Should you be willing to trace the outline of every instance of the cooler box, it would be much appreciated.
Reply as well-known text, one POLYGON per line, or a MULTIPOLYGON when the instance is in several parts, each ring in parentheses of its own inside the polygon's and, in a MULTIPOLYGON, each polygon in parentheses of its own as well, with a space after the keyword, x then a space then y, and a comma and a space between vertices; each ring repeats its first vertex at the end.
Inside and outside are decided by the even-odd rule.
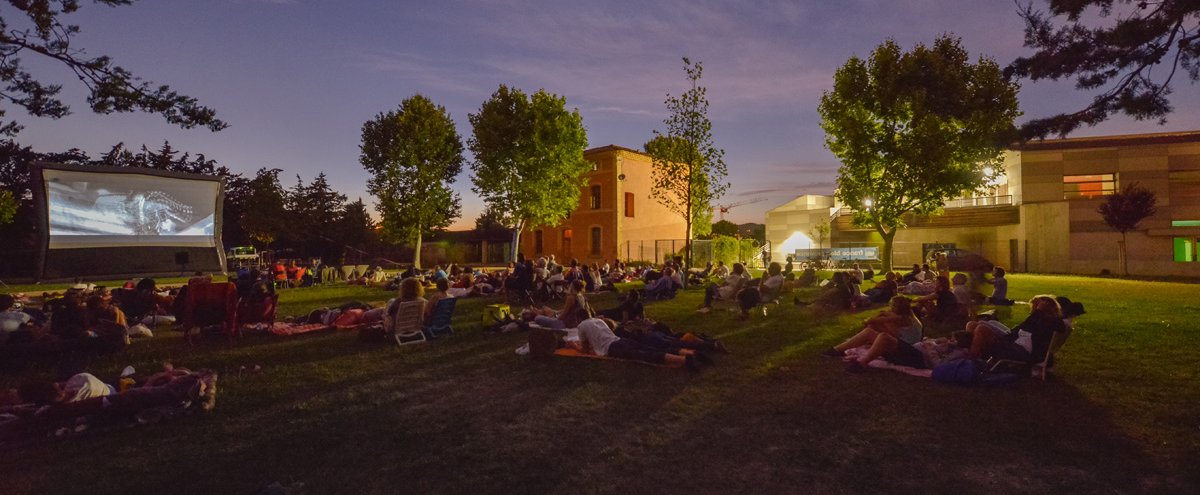
POLYGON ((509 304, 494 304, 485 306, 482 318, 482 323, 484 327, 495 324, 498 321, 502 321, 507 317, 511 315, 511 310, 509 304))

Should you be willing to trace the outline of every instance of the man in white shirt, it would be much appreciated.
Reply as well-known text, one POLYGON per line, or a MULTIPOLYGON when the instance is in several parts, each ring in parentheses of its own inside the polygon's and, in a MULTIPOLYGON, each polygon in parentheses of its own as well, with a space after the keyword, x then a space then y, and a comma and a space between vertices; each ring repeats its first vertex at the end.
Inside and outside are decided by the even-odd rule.
POLYGON ((633 340, 625 339, 616 336, 613 332, 615 325, 611 320, 599 318, 590 318, 581 322, 577 327, 580 347, 583 352, 620 359, 642 361, 654 364, 683 365, 694 370, 699 368, 699 363, 693 354, 681 355, 668 353, 633 340))

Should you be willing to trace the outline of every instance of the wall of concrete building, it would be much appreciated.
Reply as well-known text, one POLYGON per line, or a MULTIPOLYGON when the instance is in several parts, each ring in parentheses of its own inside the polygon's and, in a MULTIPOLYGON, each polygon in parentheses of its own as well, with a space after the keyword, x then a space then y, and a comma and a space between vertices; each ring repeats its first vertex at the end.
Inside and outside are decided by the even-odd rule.
MULTIPOLYGON (((766 223, 766 240, 772 245, 772 259, 782 260, 793 252, 786 247, 787 240, 798 233, 809 238, 813 248, 817 248, 818 239, 811 239, 811 232, 814 226, 823 220, 829 220, 835 200, 831 196, 809 195, 804 195, 786 203, 767 212, 766 223)), ((823 247, 830 247, 831 239, 826 239, 823 247)))
POLYGON ((1139 228, 1127 234, 1128 268, 1131 274, 1159 276, 1200 276, 1200 263, 1174 263, 1174 237, 1188 232, 1170 226, 1173 219, 1200 219, 1200 195, 1193 197, 1192 191, 1200 192, 1200 175, 1189 180, 1185 172, 1194 171, 1200 174, 1200 143, 1168 144, 1151 144, 1043 151, 1026 151, 1022 153, 1023 178, 1026 182, 1024 201, 1028 207, 1036 206, 1025 225, 1030 245, 1030 270, 1054 273, 1096 274, 1106 271, 1120 274, 1120 234, 1111 230, 1097 210, 1105 198, 1064 200, 1062 194, 1063 175, 1116 173, 1118 189, 1135 182, 1155 193, 1158 200, 1158 213, 1139 224, 1139 228), (1172 180, 1173 175, 1182 180, 1172 180))

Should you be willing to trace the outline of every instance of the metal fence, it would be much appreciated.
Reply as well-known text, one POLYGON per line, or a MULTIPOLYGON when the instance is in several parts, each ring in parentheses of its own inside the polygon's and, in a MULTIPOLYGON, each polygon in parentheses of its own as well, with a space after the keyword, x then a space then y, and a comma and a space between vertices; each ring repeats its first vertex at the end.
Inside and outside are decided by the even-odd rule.
MULTIPOLYGON (((618 250, 619 256, 627 262, 657 264, 662 263, 676 256, 683 256, 686 243, 684 239, 666 239, 649 241, 627 241, 618 250)), ((697 239, 692 241, 692 267, 703 267, 714 260, 714 245, 712 240, 697 239)), ((761 268, 764 264, 762 258, 763 249, 755 243, 754 248, 746 252, 742 252, 738 260, 747 264, 747 268, 761 268)))

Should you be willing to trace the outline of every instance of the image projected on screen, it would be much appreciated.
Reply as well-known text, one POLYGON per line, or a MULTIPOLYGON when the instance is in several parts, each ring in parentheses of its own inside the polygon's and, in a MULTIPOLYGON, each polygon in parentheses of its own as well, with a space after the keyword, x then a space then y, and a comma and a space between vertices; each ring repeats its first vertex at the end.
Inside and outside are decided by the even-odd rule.
POLYGON ((213 246, 216 228, 216 199, 219 192, 219 183, 214 181, 183 179, 136 174, 83 172, 46 169, 44 173, 51 248, 62 247, 88 247, 130 245, 213 246))

